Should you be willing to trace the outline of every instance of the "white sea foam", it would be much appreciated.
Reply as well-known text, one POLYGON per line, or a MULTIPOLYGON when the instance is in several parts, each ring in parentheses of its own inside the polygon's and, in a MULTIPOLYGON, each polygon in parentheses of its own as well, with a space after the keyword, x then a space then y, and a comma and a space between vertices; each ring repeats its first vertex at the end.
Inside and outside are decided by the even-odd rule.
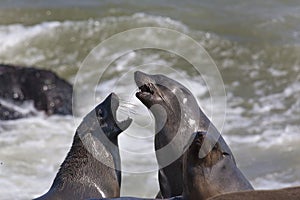
POLYGON ((26 40, 33 38, 41 34, 46 33, 49 31, 53 30, 61 25, 61 24, 62 23, 54 21, 56 22, 46 22, 32 26, 25 26, 21 24, 16 24, 5 26, 0 26, 0 53, 4 53, 7 49, 12 48, 14 47, 20 43, 26 42, 26 40))
POLYGON ((0 104, 1 104, 5 107, 9 109, 14 110, 24 115, 31 113, 33 114, 33 113, 37 115, 38 113, 38 112, 34 107, 33 102, 29 101, 27 101, 19 105, 17 105, 13 103, 0 98, 0 104))
POLYGON ((255 189, 278 189, 286 187, 290 187, 298 185, 300 185, 300 181, 296 180, 292 182, 287 181, 285 180, 289 178, 287 177, 293 176, 293 173, 296 173, 290 169, 286 169, 285 171, 279 172, 270 173, 263 176, 258 177, 251 182, 255 185, 255 189))
POLYGON ((60 28, 64 27, 75 31, 81 29, 81 27, 85 27, 87 36, 94 37, 94 34, 98 32, 104 28, 108 28, 113 24, 117 24, 125 22, 135 22, 131 24, 133 28, 138 25, 148 24, 150 27, 150 24, 157 26, 163 26, 161 27, 180 29, 181 31, 188 30, 186 26, 180 22, 170 19, 171 18, 150 15, 143 13, 137 13, 130 16, 114 17, 110 17, 102 18, 101 20, 91 19, 87 21, 65 21, 61 22, 57 21, 44 22, 39 24, 31 25, 26 26, 21 24, 1 25, 0 28, 0 52, 3 53, 11 48, 15 48, 18 44, 26 42, 28 40, 51 33, 54 34, 60 28))

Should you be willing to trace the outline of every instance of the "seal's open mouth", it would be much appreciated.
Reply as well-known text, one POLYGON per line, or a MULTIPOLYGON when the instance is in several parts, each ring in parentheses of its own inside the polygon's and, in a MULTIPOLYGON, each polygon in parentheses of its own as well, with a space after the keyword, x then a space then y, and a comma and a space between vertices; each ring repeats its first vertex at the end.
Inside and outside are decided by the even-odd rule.
POLYGON ((153 95, 154 93, 154 91, 152 89, 152 84, 150 83, 146 84, 145 84, 139 87, 139 91, 136 93, 140 95, 138 96, 143 95, 153 95))
POLYGON ((128 128, 130 125, 132 121, 132 119, 128 117, 127 119, 120 121, 117 120, 116 115, 117 110, 119 107, 119 99, 117 95, 113 93, 110 96, 111 101, 110 101, 112 114, 116 124, 121 131, 122 129, 122 131, 128 128))
POLYGON ((134 77, 136 84, 139 88, 139 90, 136 94, 137 98, 141 100, 144 104, 151 99, 151 97, 154 93, 154 89, 155 87, 153 83, 154 83, 152 79, 149 75, 139 71, 137 71, 136 73, 135 71, 134 77))

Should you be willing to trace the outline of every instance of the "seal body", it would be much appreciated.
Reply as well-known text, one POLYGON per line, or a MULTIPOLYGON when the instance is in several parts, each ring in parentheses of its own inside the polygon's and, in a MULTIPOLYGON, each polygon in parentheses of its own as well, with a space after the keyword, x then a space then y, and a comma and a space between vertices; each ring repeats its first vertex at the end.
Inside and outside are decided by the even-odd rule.
POLYGON ((220 195, 210 198, 208 199, 211 200, 239 200, 243 199, 248 200, 281 200, 285 199, 290 200, 299 200, 300 196, 300 187, 292 187, 290 188, 286 188, 275 190, 267 190, 249 191, 237 192, 220 195))
POLYGON ((219 143, 223 151, 224 151, 231 155, 234 165, 235 165, 234 157, 230 149, 218 131, 199 107, 196 100, 190 91, 180 83, 163 75, 149 75, 139 71, 135 72, 135 81, 140 90, 136 94, 137 98, 149 109, 150 109, 155 118, 155 127, 156 131, 155 140, 155 147, 158 164, 160 168, 159 173, 159 181, 161 198, 168 198, 181 195, 183 190, 182 167, 183 163, 182 156, 186 145, 191 134, 198 131, 208 131, 209 133, 207 137, 214 139, 219 143))
POLYGON ((215 143, 214 141, 206 140, 206 132, 197 132, 191 136, 192 141, 183 157, 183 195, 184 199, 193 200, 205 200, 211 197, 221 194, 239 191, 252 190, 252 187, 235 164, 230 154, 225 151, 223 151, 219 142, 215 143))
POLYGON ((120 160, 117 136, 131 124, 131 118, 121 122, 116 121, 116 111, 119 105, 118 97, 112 93, 100 104, 85 117, 77 129, 74 138, 72 146, 66 158, 62 164, 57 174, 49 191, 44 195, 38 198, 38 200, 47 199, 65 200, 66 199, 81 199, 113 197, 120 197, 121 171, 120 160), (103 163, 104 160, 111 163, 103 163))
MULTIPOLYGON (((34 107, 38 110, 45 111, 47 115, 57 114, 62 115, 67 115, 72 114, 72 87, 69 83, 64 80, 60 78, 54 73, 50 71, 46 70, 38 69, 30 67, 22 67, 7 65, 0 64, 0 96, 3 100, 8 101, 14 104, 19 105, 25 101, 33 101, 34 107)), ((0 120, 14 119, 23 117, 28 115, 16 114, 17 111, 13 112, 14 111, 8 112, 7 110, 5 114, 0 114, 0 120)))

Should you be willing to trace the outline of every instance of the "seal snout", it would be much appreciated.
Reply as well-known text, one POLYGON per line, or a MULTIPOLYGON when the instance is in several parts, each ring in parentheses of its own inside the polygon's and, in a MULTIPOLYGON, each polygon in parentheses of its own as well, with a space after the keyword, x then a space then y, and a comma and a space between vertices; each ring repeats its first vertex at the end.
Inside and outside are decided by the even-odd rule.
POLYGON ((150 83, 147 84, 145 84, 139 87, 140 91, 144 93, 147 93, 154 94, 154 91, 153 91, 151 86, 153 85, 150 83))
POLYGON ((111 93, 109 96, 110 100, 110 105, 113 117, 117 126, 118 126, 119 130, 122 131, 128 128, 130 125, 132 121, 132 119, 128 117, 126 117, 128 118, 122 121, 118 121, 116 115, 117 110, 119 106, 119 98, 115 93, 111 93))
POLYGON ((202 146, 200 145, 202 145, 207 133, 208 132, 201 131, 199 131, 195 133, 194 144, 200 147, 202 146))
POLYGON ((103 102, 103 103, 96 107, 96 111, 98 116, 101 117, 102 123, 112 127, 117 131, 115 132, 121 132, 129 127, 132 121, 132 119, 128 117, 128 118, 122 121, 118 121, 116 115, 116 113, 120 103, 119 102, 119 98, 115 93, 111 93, 103 102))
POLYGON ((152 94, 153 96, 154 92, 153 87, 154 89, 154 87, 152 83, 148 83, 148 84, 141 85, 139 88, 139 90, 136 94, 136 96, 140 99, 146 98, 150 98, 152 94))
POLYGON ((134 79, 138 87, 140 87, 145 84, 149 83, 153 83, 154 82, 150 76, 150 75, 147 74, 140 71, 136 71, 135 73, 134 71, 134 79))
POLYGON ((111 93, 108 97, 110 99, 110 103, 112 111, 116 111, 118 109, 119 105, 119 98, 115 93, 111 93))
POLYGON ((134 74, 134 77, 137 87, 138 85, 139 91, 136 92, 136 97, 142 101, 148 108, 149 106, 149 101, 154 93, 155 85, 154 87, 155 82, 152 78, 151 75, 149 75, 140 71, 136 71, 134 74))

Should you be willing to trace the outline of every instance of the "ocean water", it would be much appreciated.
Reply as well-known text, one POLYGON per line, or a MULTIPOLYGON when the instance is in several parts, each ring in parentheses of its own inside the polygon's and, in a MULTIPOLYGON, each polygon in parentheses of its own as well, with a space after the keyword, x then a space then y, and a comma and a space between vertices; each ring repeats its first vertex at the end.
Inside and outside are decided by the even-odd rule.
MULTIPOLYGON (((72 83, 80 86, 79 94, 83 96, 91 91, 93 98, 88 98, 76 107, 79 114, 74 120, 73 116, 46 116, 40 112, 34 117, 12 121, 0 121, 0 199, 28 199, 39 196, 49 189, 60 165, 69 150, 77 122, 95 105, 90 103, 100 103, 112 90, 121 97, 121 105, 118 111, 118 118, 129 116, 134 119, 133 123, 119 138, 123 171, 122 196, 154 197, 158 191, 157 170, 153 144, 154 130, 153 116, 134 96, 137 89, 133 80, 133 71, 140 70, 152 73, 162 73, 181 82, 189 88, 197 98, 199 104, 215 123, 221 122, 225 116, 224 124, 220 128, 223 136, 232 149, 239 166, 256 189, 272 189, 300 185, 300 44, 300 4, 296 1, 269 0, 265 1, 244 1, 232 0, 224 2, 216 1, 130 1, 98 1, 94 0, 66 2, 25 0, 26 1, 0 1, 0 62, 18 65, 31 66, 52 70, 72 83), (168 35, 148 29, 141 29, 141 34, 127 35, 123 43, 104 45, 108 38, 124 31, 143 27, 158 27, 173 30, 188 36, 204 47, 217 67, 224 85, 213 85, 217 90, 224 87, 226 92, 226 113, 223 109, 221 101, 212 101, 212 91, 207 86, 207 80, 217 81, 208 74, 199 74, 192 66, 190 62, 174 52, 161 49, 149 48, 137 49, 121 54, 117 51, 144 40, 154 45, 164 45, 169 49, 193 55, 194 50, 185 38, 168 35), (220 112, 213 116, 211 114, 213 109, 220 112), (96 85, 91 80, 98 80, 96 85), (110 63, 106 67, 103 63, 110 63)), ((203 61, 203 69, 207 58, 203 53, 194 59, 203 61)), ((30 103, 26 106, 21 109, 33 109, 30 103)))

